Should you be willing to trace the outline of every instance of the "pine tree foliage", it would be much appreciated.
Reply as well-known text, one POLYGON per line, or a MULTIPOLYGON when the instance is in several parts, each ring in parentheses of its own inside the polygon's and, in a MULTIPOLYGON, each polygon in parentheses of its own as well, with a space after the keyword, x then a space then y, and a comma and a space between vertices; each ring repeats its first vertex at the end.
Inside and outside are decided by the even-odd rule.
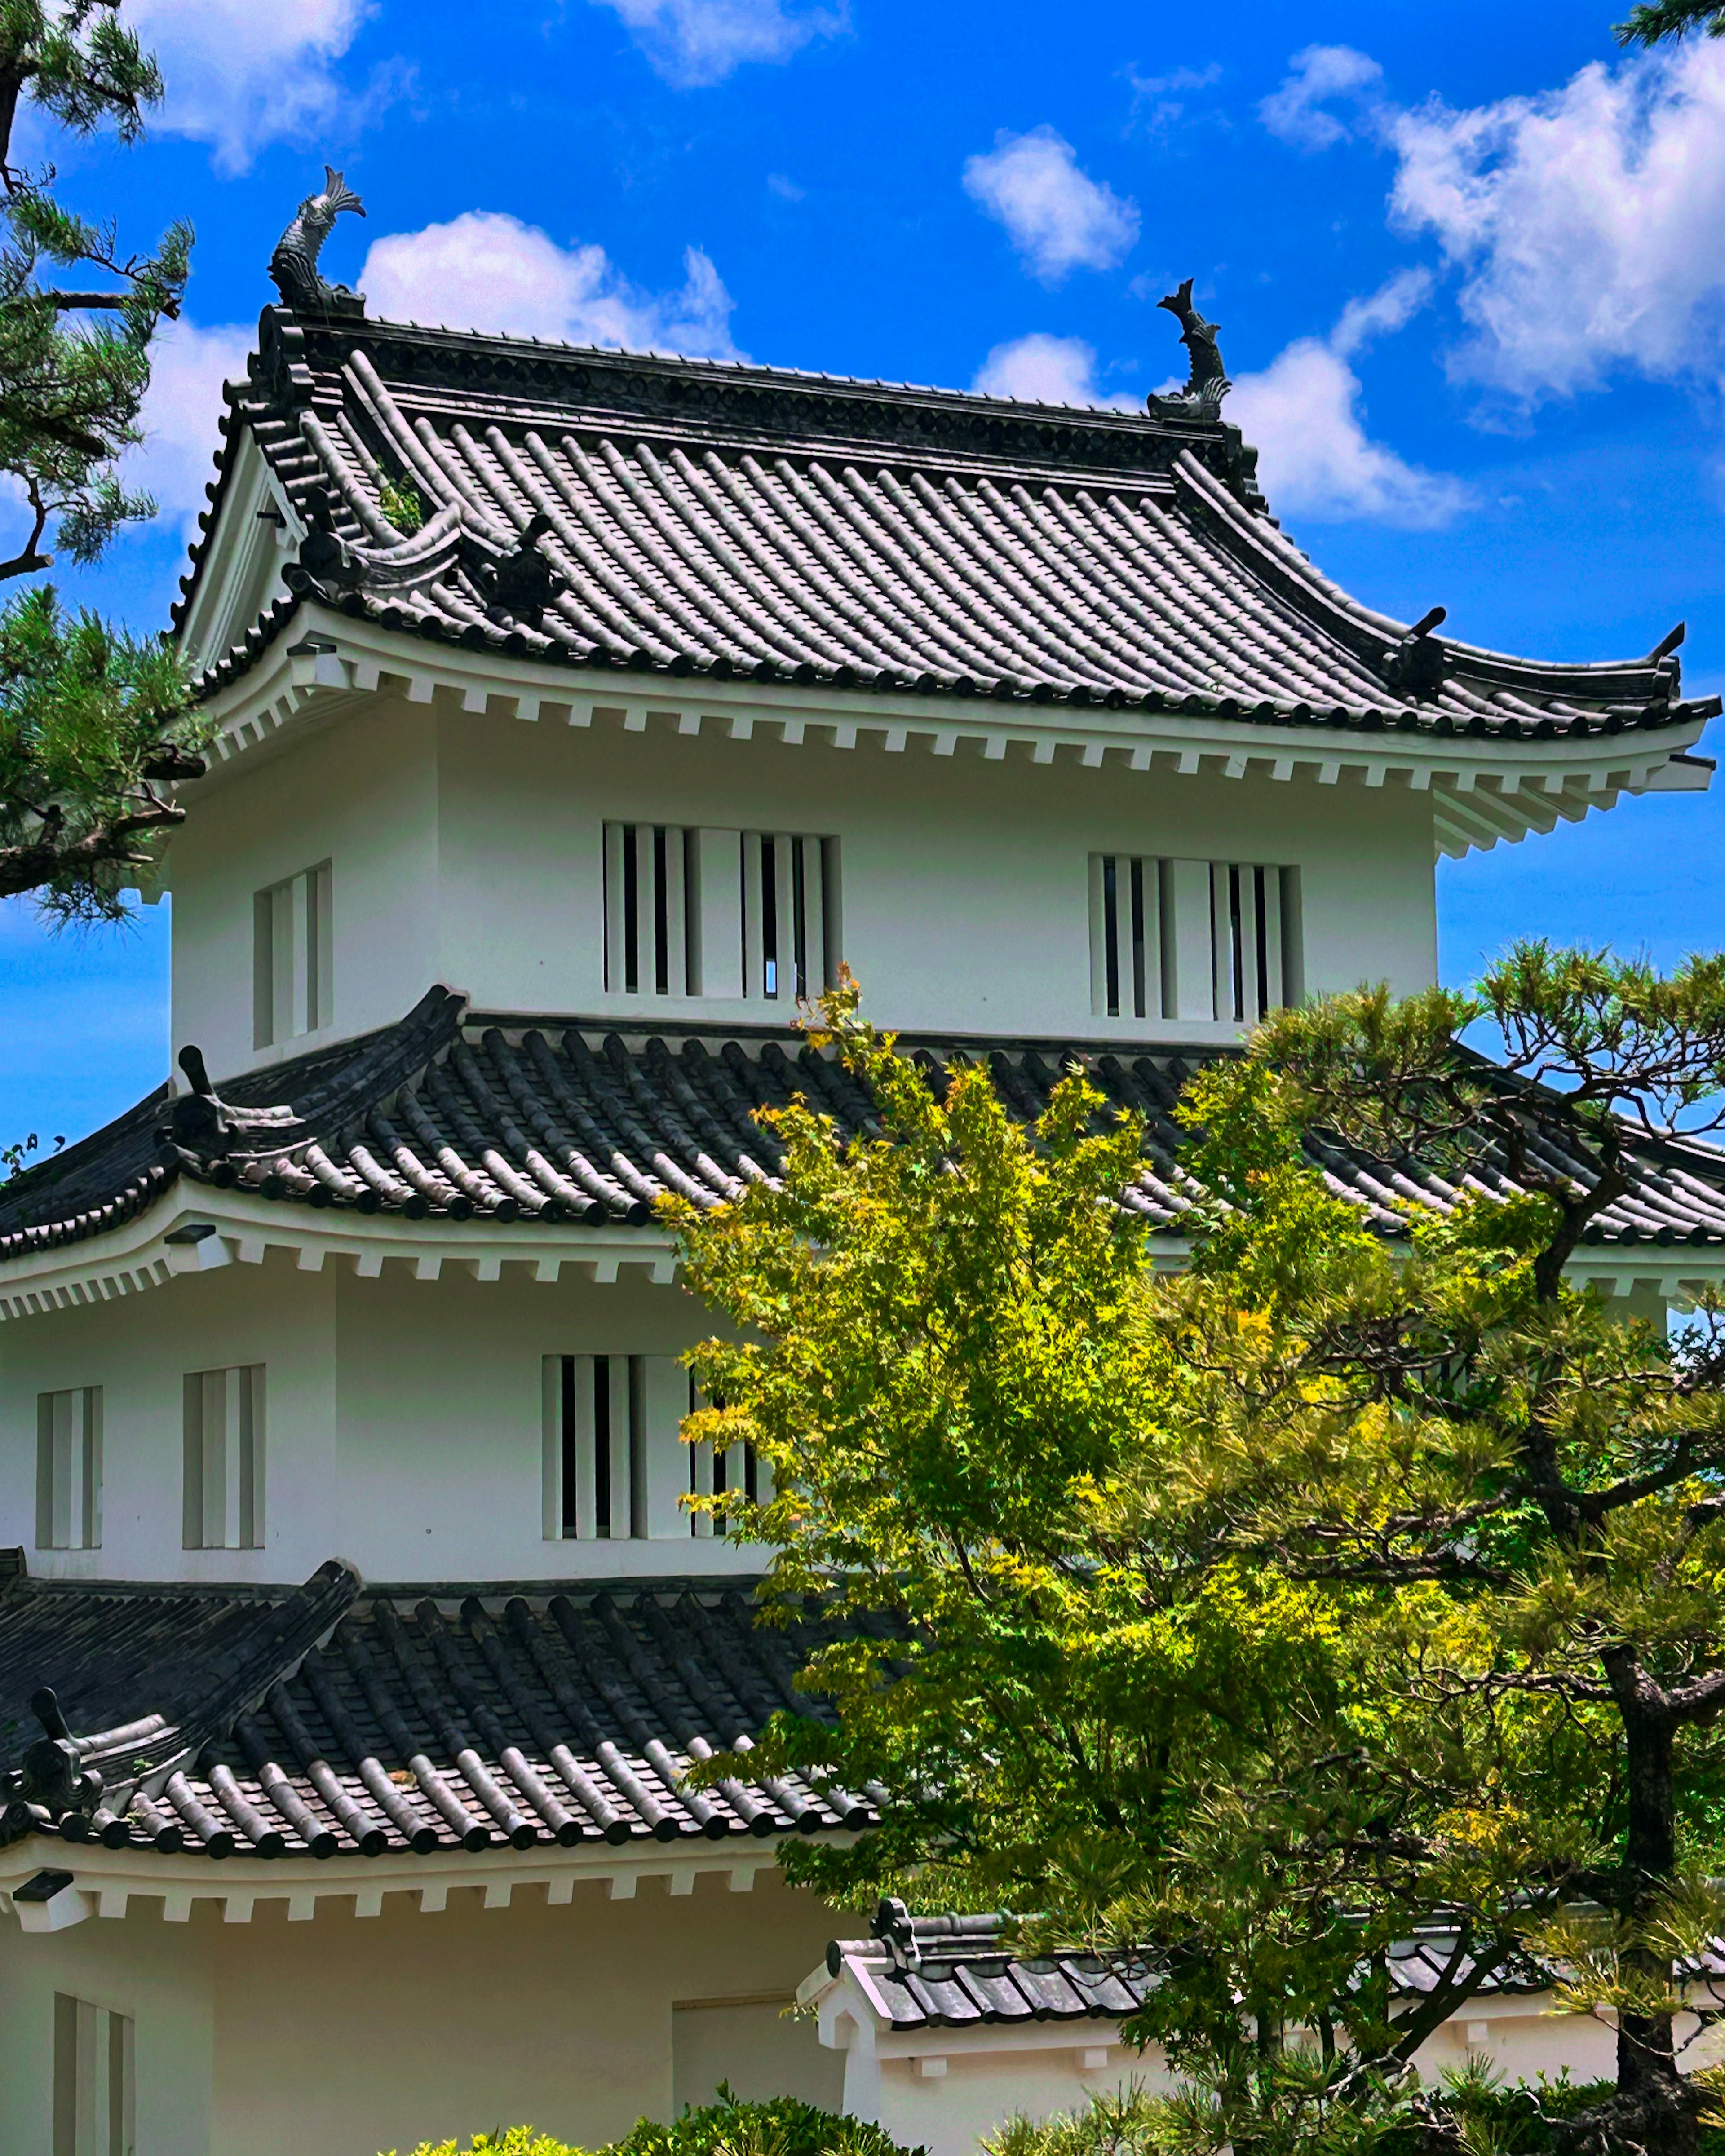
POLYGON ((1534 944, 1517 948, 1471 998, 1364 992, 1271 1019, 1244 1055, 1218 1060, 1189 1092, 1191 1265, 1158 1277, 1138 1214, 1122 1204, 1145 1135, 1074 1073, 1026 1131, 979 1066, 935 1083, 858 1019, 854 988, 825 998, 820 1022, 879 1103, 880 1131, 846 1145, 805 1105, 778 1116, 785 1174, 708 1215, 673 1203, 692 1287, 733 1323, 694 1358, 712 1408, 685 1435, 755 1445, 774 1474, 770 1502, 720 1497, 736 1529, 773 1546, 768 1614, 820 1604, 836 1627, 802 1678, 831 1714, 780 1717, 746 1765, 884 1793, 884 1825, 853 1845, 798 1844, 789 1869, 833 1894, 1016 1912, 1027 1948, 1058 1940, 1125 1958, 1156 1979, 1137 2026, 1189 2080, 1178 2148, 1484 2148, 1473 2127, 1408 2078, 1415 2053, 1485 1985, 1557 1985, 1563 2008, 1616 2025, 1617 2092, 1548 2126, 1553 2149, 1692 2151, 1711 2097, 1691 2040, 1714 2009, 1696 1965, 1725 1927, 1725 1321, 1708 1302, 1679 1339, 1573 1285, 1566 1268, 1627 1188, 1632 1140, 1682 1166, 1683 1131, 1711 1127, 1725 1077, 1725 961, 1694 959, 1674 974, 1534 944), (1439 1157, 1472 1194, 1445 1217, 1410 1209, 1406 1238, 1381 1236, 1303 1160, 1307 1130, 1398 1163, 1439 1157), (1398 1956, 1419 1938, 1435 1973, 1424 1993, 1397 1984, 1398 1956), (1495 1024, 1503 1060, 1488 1064, 1456 1036, 1495 1024))
MULTIPOLYGON (((28 110, 81 137, 110 127, 122 142, 136 142, 163 87, 154 62, 119 19, 116 0, 0 0, 0 467, 25 526, 15 551, 0 562, 0 580, 37 574, 53 564, 44 542, 52 524, 59 548, 74 562, 93 562, 124 524, 155 514, 153 501, 121 484, 117 460, 142 438, 139 418, 157 326, 177 316, 189 265, 190 227, 173 224, 151 254, 121 254, 113 225, 92 223, 55 199, 53 167, 29 170, 15 162, 14 134, 28 110)), ((156 841, 182 814, 172 798, 172 782, 201 773, 183 682, 162 644, 131 639, 87 613, 69 617, 42 588, 0 609, 0 897, 39 891, 54 916, 111 919, 124 911, 120 892, 146 871, 156 841)))
POLYGON ((1710 37, 1725 36, 1725 9, 1714 0, 1646 0, 1635 7, 1627 20, 1615 27, 1619 44, 1651 47, 1658 43, 1679 41, 1692 29, 1702 29, 1710 37))

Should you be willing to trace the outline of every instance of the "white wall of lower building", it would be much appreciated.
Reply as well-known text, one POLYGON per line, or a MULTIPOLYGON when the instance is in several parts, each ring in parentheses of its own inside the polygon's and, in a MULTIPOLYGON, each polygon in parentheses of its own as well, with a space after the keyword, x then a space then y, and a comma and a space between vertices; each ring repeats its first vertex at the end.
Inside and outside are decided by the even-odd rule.
POLYGON ((124 1919, 95 1918, 51 1935, 23 1934, 12 1918, 0 1919, 0 2145, 8 2156, 45 2156, 51 2146, 53 1997, 59 1990, 134 2017, 139 2156, 364 2156, 522 2122, 589 2149, 624 2133, 639 2116, 669 2118, 679 2089, 707 2097, 714 2021, 735 2041, 732 2077, 746 2094, 789 2078, 836 2103, 843 2076, 809 2023, 784 2018, 798 1984, 834 1927, 832 1912, 767 1872, 748 1895, 733 1894, 713 1875, 680 1897, 649 1879, 633 1900, 611 1902, 598 1884, 578 1884, 569 1906, 547 1907, 542 1889, 519 1889, 507 1910, 484 1909, 478 1889, 454 1889, 442 1913, 422 1914, 407 1894, 386 1895, 381 1916, 362 1919, 326 1901, 313 1922, 290 1922, 285 1902, 260 1901, 249 1923, 223 1923, 218 1905, 194 1902, 188 1922, 165 1922, 156 1902, 134 1900, 124 1919))

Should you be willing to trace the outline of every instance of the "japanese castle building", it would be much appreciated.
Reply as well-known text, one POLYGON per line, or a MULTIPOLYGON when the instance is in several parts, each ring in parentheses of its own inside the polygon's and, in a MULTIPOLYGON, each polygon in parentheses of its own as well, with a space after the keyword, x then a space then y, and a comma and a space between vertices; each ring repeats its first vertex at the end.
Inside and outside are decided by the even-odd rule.
MULTIPOLYGON (((1113 2025, 1132 2001, 1011 1969, 980 1935, 826 1947, 858 1923, 781 1883, 780 1839, 866 1830, 870 1796, 779 1783, 688 1792, 680 1767, 793 1705, 795 1643, 751 1625, 758 1553, 712 1537, 680 1503, 722 1470, 680 1445, 687 1348, 706 1330, 651 1208, 664 1190, 720 1204, 778 1164, 752 1111, 803 1090, 855 1128, 870 1104, 793 1029, 796 1000, 851 966, 873 1014, 931 1059, 980 1055, 1027 1116, 1072 1058, 1152 1122, 1137 1204, 1172 1263, 1183 1247, 1169 1111, 1187 1072, 1276 1002, 1384 977, 1405 992, 1435 978, 1434 860, 1579 819, 1631 793, 1707 786, 1695 744, 1718 702, 1685 700, 1671 649, 1606 665, 1519 660, 1384 619, 1338 591, 1276 526, 1208 380, 1135 416, 381 324, 316 283, 264 313, 175 623, 217 735, 172 848, 173 1036, 183 1075, 0 1195, 0 2147, 39 2156, 357 2156, 521 2119, 591 2147, 717 2084, 850 2102, 948 2156, 1014 2105, 1048 2107, 1136 2070, 1113 2025)), ((1725 1273, 1725 1161, 1704 1147, 1654 1148, 1577 1270, 1649 1305, 1725 1273)), ((1322 1165, 1388 1231, 1450 1188, 1327 1152, 1322 1165)))

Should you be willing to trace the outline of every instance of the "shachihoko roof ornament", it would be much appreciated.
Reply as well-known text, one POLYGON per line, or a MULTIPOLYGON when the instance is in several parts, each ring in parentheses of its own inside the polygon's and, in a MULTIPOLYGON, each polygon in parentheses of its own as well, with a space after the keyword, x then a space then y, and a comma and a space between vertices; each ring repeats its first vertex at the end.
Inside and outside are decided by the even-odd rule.
POLYGON ((364 217, 366 213, 361 198, 346 186, 341 172, 326 166, 326 186, 321 192, 305 199, 271 254, 269 270, 285 305, 301 314, 363 317, 365 309, 364 295, 347 287, 332 285, 321 275, 318 264, 320 252, 339 214, 347 210, 364 217))
POLYGON ((1205 319, 1193 304, 1194 278, 1187 277, 1174 293, 1163 296, 1157 305, 1173 313, 1181 324, 1181 341, 1187 350, 1189 364, 1189 379, 1183 388, 1171 397, 1152 393, 1146 404, 1153 413, 1159 405, 1171 403, 1217 407, 1231 387, 1218 343, 1219 324, 1205 319))

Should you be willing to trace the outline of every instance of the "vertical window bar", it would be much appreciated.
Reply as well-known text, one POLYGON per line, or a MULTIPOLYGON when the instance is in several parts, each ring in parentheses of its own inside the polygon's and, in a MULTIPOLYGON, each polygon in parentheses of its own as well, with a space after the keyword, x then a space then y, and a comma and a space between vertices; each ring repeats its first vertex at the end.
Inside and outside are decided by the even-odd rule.
POLYGON ((1261 938, 1265 957, 1266 1010, 1281 1008, 1287 1002, 1284 974, 1284 934, 1281 897, 1284 873, 1271 866, 1262 870, 1261 938))
POLYGON ((649 1473, 648 1463, 648 1410, 645 1358, 639 1355, 627 1358, 629 1471, 629 1532, 633 1538, 645 1539, 649 1535, 649 1473))
POLYGON ((604 923, 604 985, 607 994, 624 993, 627 969, 625 952, 624 863, 627 827, 612 822, 603 825, 603 884, 604 923))
POLYGON ((1237 1023, 1246 1019, 1246 985, 1242 911, 1241 870, 1238 865, 1230 865, 1227 870, 1230 973, 1232 995, 1232 1015, 1237 1023))
POLYGON ((742 835, 742 993, 745 998, 760 998, 766 993, 765 952, 766 932, 762 916, 763 897, 762 869, 765 841, 756 833, 744 832, 742 835))
POLYGON ((1091 1009, 1093 1015, 1106 1015, 1107 1000, 1104 918, 1105 915, 1104 856, 1092 852, 1088 860, 1088 896, 1091 990, 1091 1009))
POLYGON ((659 884, 665 928, 664 993, 679 997, 689 993, 688 937, 688 905, 685 893, 686 834, 680 827, 667 827, 664 831, 659 884))
POLYGON ((1255 947, 1257 998, 1255 1016, 1262 1019, 1273 1007, 1270 975, 1266 896, 1266 870, 1260 865, 1252 870, 1255 909, 1255 947))
POLYGON ((828 987, 826 901, 827 844, 819 838, 809 838, 798 842, 803 865, 803 890, 800 911, 806 978, 804 993, 816 997, 828 987))
POLYGON ((102 1508, 103 1394, 100 1388, 84 1388, 81 1395, 83 1442, 81 1506, 81 1545, 88 1549, 100 1547, 102 1537, 102 1508))
POLYGON ((632 1531, 635 1498, 630 1477, 633 1455, 632 1409, 632 1358, 624 1354, 608 1357, 608 1487, 609 1498, 609 1539, 628 1539, 632 1531))

